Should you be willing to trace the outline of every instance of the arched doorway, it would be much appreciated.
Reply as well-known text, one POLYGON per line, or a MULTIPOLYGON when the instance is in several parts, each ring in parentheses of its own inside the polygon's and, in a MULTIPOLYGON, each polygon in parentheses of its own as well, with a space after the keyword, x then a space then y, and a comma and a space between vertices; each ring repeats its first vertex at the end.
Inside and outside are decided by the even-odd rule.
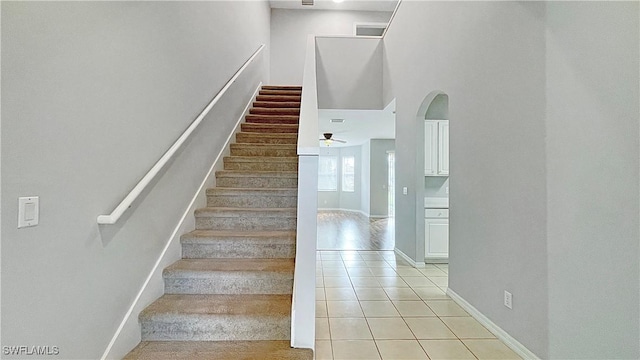
POLYGON ((417 191, 416 230, 416 263, 421 263, 423 258, 424 263, 433 263, 437 264, 448 263, 449 235, 449 115, 449 96, 443 91, 437 90, 429 93, 424 99, 416 114, 417 128, 423 130, 418 132, 419 139, 417 153, 422 167, 418 165, 417 184, 423 184, 423 191, 417 191), (424 207, 419 205, 424 203, 424 207))

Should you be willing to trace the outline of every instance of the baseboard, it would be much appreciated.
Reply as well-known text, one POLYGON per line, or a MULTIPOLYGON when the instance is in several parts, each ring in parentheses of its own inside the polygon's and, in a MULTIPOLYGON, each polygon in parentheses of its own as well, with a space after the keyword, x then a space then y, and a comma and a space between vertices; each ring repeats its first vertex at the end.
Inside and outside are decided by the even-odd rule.
POLYGON ((101 360, 125 357, 124 356, 141 341, 141 331, 137 316, 143 309, 164 293, 162 273, 165 267, 181 258, 181 250, 179 240, 181 235, 195 228, 195 219, 193 215, 196 209, 202 207, 206 204, 206 189, 215 186, 215 171, 223 167, 223 157, 229 153, 230 144, 235 138, 235 134, 240 130, 240 126, 251 106, 262 85, 261 81, 250 99, 223 147, 218 154, 210 168, 173 231, 150 272, 103 354, 101 360))
POLYGON ((448 288, 446 294, 455 302, 471 315, 475 319, 485 327, 507 346, 524 359, 540 360, 537 356, 496 324, 484 315, 450 288, 448 288))
POLYGON ((402 258, 406 261, 412 266, 416 268, 422 267, 426 266, 424 262, 417 262, 412 259, 407 255, 396 247, 394 250, 395 254, 396 254, 402 258))
POLYGON ((320 212, 327 211, 338 211, 354 213, 358 213, 368 218, 371 217, 369 214, 361 210, 350 209, 336 208, 318 208, 319 213, 320 212))

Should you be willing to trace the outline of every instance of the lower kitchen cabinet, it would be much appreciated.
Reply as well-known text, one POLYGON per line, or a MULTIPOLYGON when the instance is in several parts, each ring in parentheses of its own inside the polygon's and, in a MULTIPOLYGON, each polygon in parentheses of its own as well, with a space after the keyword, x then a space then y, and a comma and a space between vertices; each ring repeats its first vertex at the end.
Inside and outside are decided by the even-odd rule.
POLYGON ((448 261, 449 243, 449 222, 448 218, 430 218, 425 218, 425 262, 440 263, 448 261))

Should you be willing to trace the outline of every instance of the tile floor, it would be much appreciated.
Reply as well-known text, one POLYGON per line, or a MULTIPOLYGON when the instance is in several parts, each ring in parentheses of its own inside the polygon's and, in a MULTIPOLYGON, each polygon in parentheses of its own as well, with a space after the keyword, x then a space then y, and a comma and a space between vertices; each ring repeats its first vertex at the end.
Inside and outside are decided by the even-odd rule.
POLYGON ((521 359, 517 355, 448 297, 445 293, 448 282, 448 265, 427 265, 423 268, 415 269, 391 251, 319 251, 317 259, 316 312, 316 359, 378 359, 389 360, 412 359, 521 359))

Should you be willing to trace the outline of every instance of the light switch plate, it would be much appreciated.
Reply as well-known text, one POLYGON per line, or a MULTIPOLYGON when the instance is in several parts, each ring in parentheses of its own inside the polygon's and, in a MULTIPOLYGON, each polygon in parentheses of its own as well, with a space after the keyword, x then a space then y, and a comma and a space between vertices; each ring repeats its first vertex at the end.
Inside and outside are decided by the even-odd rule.
POLYGON ((18 228, 30 227, 38 225, 39 221, 39 197, 35 196, 31 196, 29 197, 19 197, 18 202, 18 228))

